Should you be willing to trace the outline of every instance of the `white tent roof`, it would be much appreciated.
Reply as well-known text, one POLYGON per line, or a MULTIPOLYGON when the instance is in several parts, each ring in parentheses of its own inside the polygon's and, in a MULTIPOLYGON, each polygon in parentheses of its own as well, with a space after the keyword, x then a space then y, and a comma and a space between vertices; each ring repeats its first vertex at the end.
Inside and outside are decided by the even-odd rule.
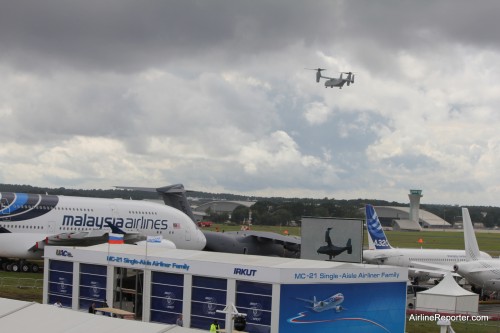
POLYGON ((478 305, 479 295, 468 291, 462 288, 456 283, 451 274, 447 274, 441 282, 436 286, 423 292, 417 292, 416 307, 417 310, 433 312, 477 314, 478 310, 478 305))
POLYGON ((478 295, 474 293, 466 290, 459 286, 456 282, 451 274, 446 274, 442 281, 434 287, 424 291, 417 293, 420 294, 438 295, 451 296, 465 296, 478 295))
POLYGON ((52 305, 41 304, 0 298, 0 326, 4 332, 29 333, 37 332, 64 333, 68 332, 73 333, 135 333, 139 332, 144 333, 160 333, 164 332, 175 333, 196 333, 205 331, 197 330, 179 327, 175 325, 160 324, 114 318, 100 315, 95 315, 63 308, 59 308, 52 305))

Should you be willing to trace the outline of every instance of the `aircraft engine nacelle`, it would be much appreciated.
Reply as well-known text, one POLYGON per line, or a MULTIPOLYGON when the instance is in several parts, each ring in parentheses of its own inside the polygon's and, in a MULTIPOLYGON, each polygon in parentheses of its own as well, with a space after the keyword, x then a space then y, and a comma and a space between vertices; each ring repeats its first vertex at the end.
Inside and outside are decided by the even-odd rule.
POLYGON ((338 312, 342 311, 343 310, 342 306, 339 305, 335 307, 335 311, 338 312))
POLYGON ((347 80, 347 86, 350 86, 351 82, 353 85, 354 81, 354 74, 349 73, 346 80, 347 80))
POLYGON ((428 272, 414 271, 415 272, 410 272, 409 275, 410 278, 413 279, 412 284, 417 285, 421 282, 424 282, 430 280, 431 277, 429 273, 428 272))
POLYGON ((140 241, 135 243, 136 245, 151 248, 159 248, 172 249, 176 249, 176 245, 171 241, 164 239, 162 239, 161 242, 154 242, 140 241))
POLYGON ((321 76, 321 73, 318 69, 316 76, 316 80, 319 84, 321 76))

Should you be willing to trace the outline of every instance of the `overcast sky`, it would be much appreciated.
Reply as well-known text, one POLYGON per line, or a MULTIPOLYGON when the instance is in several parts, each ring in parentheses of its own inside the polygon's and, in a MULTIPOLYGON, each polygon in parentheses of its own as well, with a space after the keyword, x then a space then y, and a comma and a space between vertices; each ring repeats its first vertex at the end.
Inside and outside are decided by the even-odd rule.
POLYGON ((334 1, 140 0, 20 0, 0 2, 0 183, 73 188, 110 188, 115 185, 160 187, 177 182, 192 190, 266 196, 305 197, 346 199, 367 198, 407 202, 409 189, 423 189, 422 203, 500 206, 500 37, 500 1, 334 1), (338 76, 340 71, 356 72, 355 84, 341 89, 326 89, 307 68, 326 67, 325 76, 338 76))

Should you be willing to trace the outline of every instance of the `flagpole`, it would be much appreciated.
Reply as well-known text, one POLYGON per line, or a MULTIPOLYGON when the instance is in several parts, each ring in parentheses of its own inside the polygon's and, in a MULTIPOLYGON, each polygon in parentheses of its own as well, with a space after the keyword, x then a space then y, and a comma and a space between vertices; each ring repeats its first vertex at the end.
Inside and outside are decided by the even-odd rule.
POLYGON ((145 270, 147 266, 148 250, 148 245, 149 241, 150 240, 146 239, 146 246, 145 261, 145 270))
POLYGON ((110 233, 108 233, 107 251, 107 263, 109 262, 110 246, 110 233))

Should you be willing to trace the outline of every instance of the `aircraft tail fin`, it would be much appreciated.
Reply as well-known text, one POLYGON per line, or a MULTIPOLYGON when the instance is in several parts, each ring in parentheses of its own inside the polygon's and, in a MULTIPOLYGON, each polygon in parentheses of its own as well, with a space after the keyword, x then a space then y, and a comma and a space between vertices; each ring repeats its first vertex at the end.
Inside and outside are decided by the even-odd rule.
POLYGON ((113 224, 109 222, 106 222, 107 226, 110 228, 112 233, 117 234, 126 234, 123 230, 113 224))
POLYGON ((347 253, 350 254, 352 254, 352 249, 351 238, 349 238, 346 245, 347 249, 347 253))
POLYGON ((166 187, 156 188, 157 192, 161 194, 164 201, 166 205, 176 208, 180 210, 190 217, 195 222, 195 218, 187 199, 186 192, 182 184, 174 184, 176 185, 164 186, 166 187))
POLYGON ((480 257, 480 252, 477 241, 474 231, 472 222, 467 208, 462 208, 463 225, 464 231, 464 239, 466 256, 466 260, 469 261, 478 260, 480 257))
POLYGON ((366 218, 366 225, 368 233, 369 242, 371 238, 371 240, 375 249, 388 249, 392 248, 390 245, 388 240, 383 230, 382 226, 376 213, 372 205, 367 204, 365 208, 366 218))
POLYGON ((191 218, 195 223, 195 218, 187 199, 186 192, 184 188, 183 184, 176 184, 158 188, 139 187, 121 186, 115 186, 116 188, 123 189, 134 190, 146 192, 156 192, 160 194, 162 198, 166 205, 170 206, 179 210, 183 212, 191 218))

